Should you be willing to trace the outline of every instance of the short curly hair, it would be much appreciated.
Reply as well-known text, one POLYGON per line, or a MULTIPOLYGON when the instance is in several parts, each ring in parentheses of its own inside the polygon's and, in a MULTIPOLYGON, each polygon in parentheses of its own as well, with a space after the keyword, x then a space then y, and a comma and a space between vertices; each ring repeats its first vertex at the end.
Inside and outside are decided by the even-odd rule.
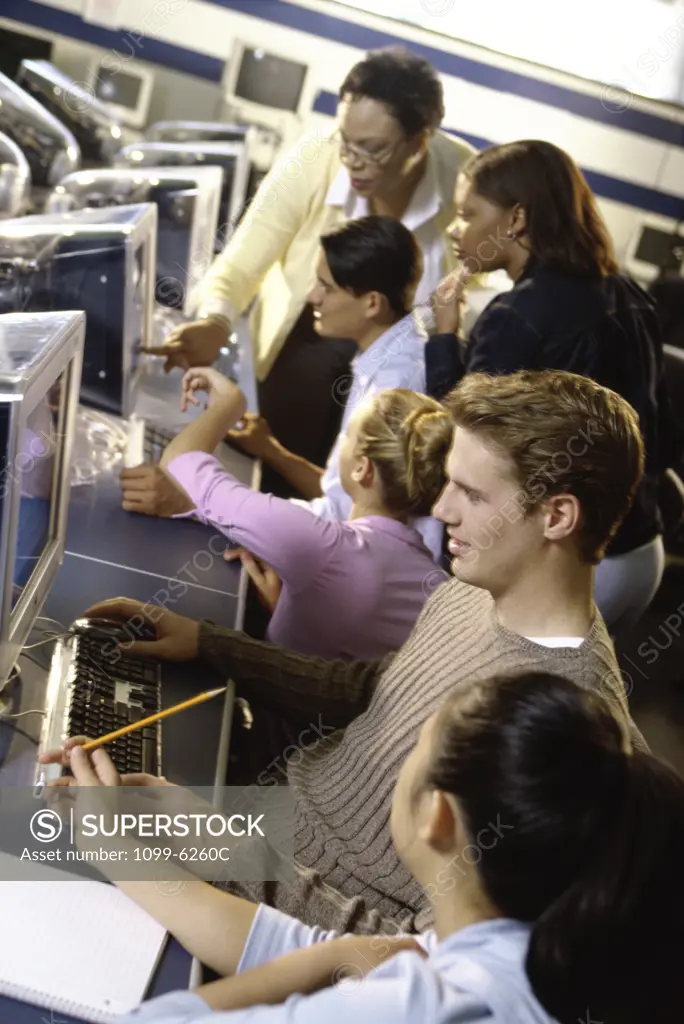
POLYGON ((343 82, 339 94, 340 101, 349 96, 370 98, 384 104, 400 124, 406 135, 410 137, 426 130, 436 130, 443 120, 445 111, 442 84, 436 71, 428 61, 402 48, 397 47, 370 52, 364 60, 354 65, 343 82))

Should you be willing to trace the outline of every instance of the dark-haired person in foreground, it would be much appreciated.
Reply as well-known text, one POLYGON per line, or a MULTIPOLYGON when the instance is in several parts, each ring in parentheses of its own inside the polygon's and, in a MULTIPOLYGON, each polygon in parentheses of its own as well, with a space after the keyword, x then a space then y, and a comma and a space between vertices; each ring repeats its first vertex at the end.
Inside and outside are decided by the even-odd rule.
POLYGON ((609 628, 616 634, 632 627, 655 596, 664 568, 661 515, 658 503, 659 480, 664 470, 679 463, 674 427, 663 382, 660 329, 654 301, 627 276, 619 274, 610 236, 586 181, 568 153, 544 141, 522 141, 488 148, 464 166, 457 188, 457 217, 450 229, 455 254, 469 271, 504 269, 513 282, 512 289, 495 297, 476 320, 464 349, 457 341, 462 309, 458 294, 452 302, 438 301, 435 309, 438 334, 425 346, 429 393, 445 395, 465 373, 482 371, 497 374, 523 369, 562 369, 588 376, 626 398, 638 414, 646 449, 645 473, 633 506, 596 571, 596 600, 609 628))
MULTIPOLYGON (((166 899, 165 924, 177 938, 224 977, 193 992, 178 991, 151 1001, 120 1021, 127 1024, 345 1024, 352 1017, 357 1024, 599 1024, 642 1024, 675 1020, 684 1001, 684 889, 680 861, 684 835, 684 782, 670 767, 635 748, 603 699, 556 675, 530 672, 469 682, 424 724, 417 744, 403 766, 392 799, 391 830, 394 849, 433 907, 434 929, 414 939, 344 936, 309 927, 264 905, 258 907, 195 882, 176 899, 166 899)), ((71 758, 76 784, 115 786, 120 780, 106 753, 76 751, 71 758)), ((133 882, 121 887, 144 906, 154 883, 133 882)))
MULTIPOLYGON (((288 449, 318 465, 324 465, 339 429, 341 406, 333 390, 336 380, 347 375, 354 350, 344 333, 321 347, 306 298, 311 283, 320 236, 352 219, 372 214, 394 218, 414 232, 423 257, 423 270, 416 302, 425 302, 442 277, 457 265, 444 234, 455 211, 453 195, 458 170, 475 151, 469 143, 439 131, 444 115, 443 87, 437 72, 424 58, 400 48, 371 52, 351 68, 340 87, 337 125, 330 131, 308 133, 273 165, 236 231, 226 225, 228 241, 202 284, 199 319, 178 329, 156 353, 167 356, 166 368, 213 364, 241 315, 256 298, 249 325, 259 388, 259 409, 280 442, 288 449)), ((274 490, 270 472, 266 490, 274 490)))
MULTIPOLYGON (((126 620, 138 615, 156 627, 157 641, 132 643, 131 651, 173 661, 198 657, 232 677, 245 696, 282 715, 296 715, 335 733, 315 742, 312 730, 288 762, 287 777, 296 805, 294 848, 297 882, 258 885, 231 883, 231 891, 284 911, 309 924, 356 932, 421 929, 428 919, 424 893, 397 857, 391 843, 389 824, 392 789, 425 721, 468 682, 511 671, 536 670, 564 675, 588 690, 603 692, 619 720, 630 725, 626 696, 610 638, 593 601, 593 568, 627 510, 643 470, 643 446, 634 412, 622 398, 586 378, 561 372, 523 373, 506 376, 469 375, 447 400, 456 427, 446 466, 448 483, 433 512, 446 524, 455 579, 440 586, 427 603, 411 635, 398 652, 380 661, 347 664, 293 654, 285 649, 135 601, 120 599, 100 602, 85 614, 126 620), (552 478, 547 475, 552 453, 572 450, 575 459, 552 478)), ((265 762, 257 783, 272 783, 272 766, 265 762)), ((632 723, 635 743, 644 741, 632 723)))

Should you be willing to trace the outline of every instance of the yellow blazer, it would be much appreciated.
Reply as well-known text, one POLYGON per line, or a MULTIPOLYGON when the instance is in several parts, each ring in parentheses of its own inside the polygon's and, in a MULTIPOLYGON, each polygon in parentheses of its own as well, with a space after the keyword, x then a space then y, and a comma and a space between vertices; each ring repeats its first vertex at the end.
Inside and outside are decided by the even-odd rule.
MULTIPOLYGON (((303 137, 291 151, 276 163, 263 181, 246 215, 212 265, 200 289, 199 315, 221 314, 234 323, 256 297, 250 323, 257 379, 264 381, 305 304, 306 295, 313 281, 315 262, 320 236, 346 220, 343 208, 326 203, 327 192, 340 169, 339 146, 330 134, 318 131, 303 137)), ((436 222, 443 233, 455 216, 454 189, 460 168, 475 151, 467 142, 438 132, 430 141, 430 158, 441 203, 436 222)), ((445 235, 444 248, 445 274, 454 269, 456 262, 445 235)))

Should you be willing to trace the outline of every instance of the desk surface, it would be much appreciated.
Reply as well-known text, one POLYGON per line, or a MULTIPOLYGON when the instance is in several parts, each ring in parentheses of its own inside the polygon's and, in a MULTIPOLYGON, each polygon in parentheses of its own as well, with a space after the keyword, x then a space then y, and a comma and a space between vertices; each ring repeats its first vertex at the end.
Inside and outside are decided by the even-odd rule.
MULTIPOLYGON (((202 589, 236 600, 239 592, 240 566, 223 561, 222 553, 229 544, 223 535, 201 523, 185 519, 172 520, 153 518, 122 510, 118 474, 102 474, 95 483, 72 488, 66 543, 66 555, 101 567, 103 574, 110 567, 119 567, 147 575, 149 582, 145 598, 151 600, 155 593, 173 580, 186 583, 189 588, 202 589)), ((226 447, 231 470, 246 483, 251 483, 252 467, 248 476, 244 471, 244 456, 226 447)), ((62 588, 59 579, 50 594, 52 599, 62 588)), ((232 622, 232 611, 222 622, 232 622)), ((174 592, 179 593, 182 588, 176 587, 174 592)), ((100 597, 105 596, 100 588, 100 597)))
MULTIPOLYGON (((80 616, 87 606, 106 597, 127 596, 146 602, 161 603, 172 610, 196 619, 208 618, 228 627, 241 627, 246 579, 236 564, 224 562, 221 553, 227 542, 219 532, 195 522, 160 520, 124 512, 120 506, 120 492, 117 477, 101 476, 97 482, 71 490, 65 559, 41 614, 67 625, 80 616)), ((227 743, 232 713, 232 696, 229 690, 225 702, 211 701, 165 721, 163 728, 163 772, 172 782, 206 786, 224 783, 227 743)), ((0 724, 0 785, 32 785, 36 751, 42 720, 38 715, 24 718, 19 729, 0 724)), ((163 666, 162 700, 165 707, 224 682, 199 663, 163 666)), ((34 661, 25 656, 20 659, 22 674, 10 695, 16 704, 12 711, 44 707, 47 673, 35 661, 49 665, 50 643, 32 650, 34 661)), ((150 992, 155 995, 188 985, 192 958, 171 939, 150 992)), ((55 1015, 31 1005, 0 997, 0 1019, 15 1024, 81 1024, 74 1019, 55 1015)), ((230 453, 231 469, 242 481, 252 483, 253 463, 238 453, 230 453)), ((175 375, 160 392, 177 394, 181 376, 175 375)), ((57 628, 39 620, 30 642, 41 640, 41 629, 57 628)), ((252 369, 247 361, 242 373, 252 369)))

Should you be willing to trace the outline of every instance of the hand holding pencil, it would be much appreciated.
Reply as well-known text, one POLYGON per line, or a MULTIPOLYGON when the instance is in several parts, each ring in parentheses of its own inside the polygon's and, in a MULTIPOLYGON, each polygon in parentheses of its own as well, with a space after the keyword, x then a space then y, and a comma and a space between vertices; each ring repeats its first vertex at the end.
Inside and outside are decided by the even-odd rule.
MULTIPOLYGON (((83 765, 87 762, 86 754, 96 751, 106 744, 112 742, 122 736, 140 729, 179 712, 204 702, 226 692, 227 685, 198 695, 139 721, 121 728, 96 739, 90 739, 86 737, 73 737, 66 741, 64 747, 47 751, 39 756, 39 763, 59 763, 65 766, 74 766, 74 756, 78 764, 83 765)), ((142 773, 120 777, 108 756, 104 760, 108 762, 106 774, 110 781, 95 781, 90 784, 119 785, 134 785, 165 784, 167 780, 161 779, 157 782, 141 781, 145 779, 153 780, 157 778, 142 773)), ((69 785, 72 780, 66 778, 55 780, 50 785, 69 785)), ((98 764, 94 758, 93 765, 98 764)))

